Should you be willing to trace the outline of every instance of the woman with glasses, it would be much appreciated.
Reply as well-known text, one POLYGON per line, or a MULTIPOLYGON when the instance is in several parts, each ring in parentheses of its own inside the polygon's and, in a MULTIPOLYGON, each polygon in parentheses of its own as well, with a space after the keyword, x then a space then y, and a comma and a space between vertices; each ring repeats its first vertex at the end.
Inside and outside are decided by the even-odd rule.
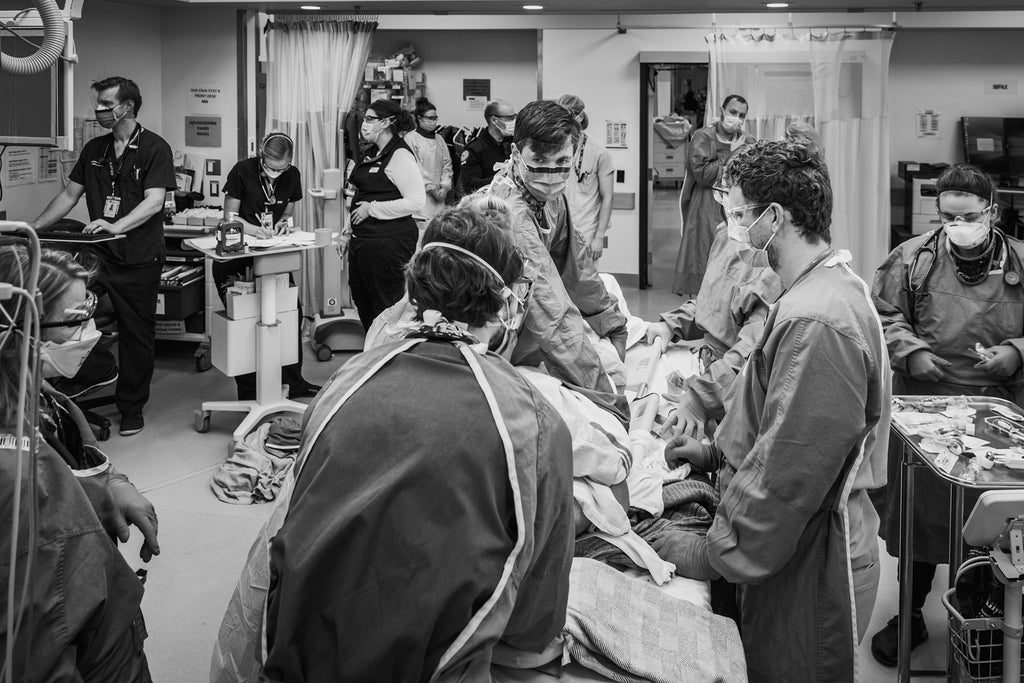
MULTIPOLYGON (((5 501, 0 527, 0 554, 7 559, 15 539, 19 550, 15 575, 19 588, 28 571, 28 594, 14 604, 7 604, 11 568, 6 559, 0 566, 0 615, 12 614, 21 624, 14 641, 13 681, 119 681, 145 683, 151 680, 143 648, 146 633, 140 606, 144 588, 115 545, 129 539, 129 524, 136 524, 145 538, 140 555, 146 561, 159 552, 156 510, 106 458, 79 408, 44 381, 36 387, 30 376, 26 398, 19 395, 22 341, 29 332, 22 327, 24 300, 16 296, 0 302, 0 498, 5 501), (22 472, 18 481, 17 419, 20 400, 38 401, 38 420, 23 425, 25 435, 35 429, 39 444, 34 459, 21 458, 22 472), (16 486, 22 488, 18 527, 12 527, 12 503, 16 486), (34 506, 27 488, 30 462, 34 462, 34 506), (34 516, 34 535, 28 522, 34 516)), ((93 321, 97 298, 86 288, 92 274, 65 252, 44 250, 39 263, 38 300, 41 304, 38 355, 43 378, 74 376, 100 336, 93 321)), ((0 245, 0 282, 24 288, 30 268, 28 251, 22 243, 0 245)), ((10 635, 5 622, 0 625, 0 652, 10 635)), ((0 669, 7 664, 0 653, 0 669)))
POLYGON ((694 131, 688 144, 685 177, 680 196, 680 215, 682 219, 682 240, 677 258, 672 292, 693 299, 701 287, 716 229, 725 219, 721 204, 715 200, 713 187, 720 179, 726 161, 743 145, 754 142, 755 138, 744 131, 744 124, 748 111, 747 101, 739 95, 728 95, 720 108, 719 119, 712 124, 694 131))
POLYGON ((404 139, 416 157, 423 180, 426 194, 424 207, 415 216, 424 229, 427 221, 444 208, 447 196, 452 187, 453 168, 450 154, 444 139, 436 133, 439 119, 436 108, 427 98, 419 98, 416 103, 415 116, 416 128, 407 134, 404 139))
MULTIPOLYGON (((993 396, 1021 403, 1024 375, 1021 371, 1024 348, 1024 287, 1021 283, 1024 243, 1006 235, 997 227, 996 187, 991 178, 976 167, 955 164, 937 178, 939 229, 911 239, 895 248, 876 273, 872 292, 882 321, 894 373, 893 394, 993 396)), ((929 638, 921 611, 938 565, 948 562, 949 486, 930 473, 918 473, 914 503, 914 562, 911 622, 912 648, 929 638)), ((888 485, 876 501, 882 517, 881 534, 891 555, 899 555, 900 454, 889 450, 888 485)), ((879 662, 891 666, 897 665, 897 616, 872 639, 872 653, 879 662)), ((972 509, 977 496, 967 495, 964 509, 972 509)))
POLYGON ((573 537, 571 436, 561 416, 502 356, 531 302, 523 264, 512 235, 472 209, 447 209, 433 218, 425 233, 425 246, 411 259, 405 277, 416 320, 400 340, 375 347, 347 362, 310 407, 297 462, 282 490, 281 503, 255 543, 222 626, 211 681, 489 681, 492 656, 500 648, 506 661, 546 663, 561 657, 562 643, 553 643, 565 622, 573 537))
MULTIPOLYGON (((224 221, 240 221, 246 234, 255 238, 268 238, 291 231, 295 203, 303 198, 300 172, 292 163, 294 146, 291 138, 282 132, 271 132, 264 137, 256 156, 239 161, 230 171, 224 186, 224 221)), ((227 286, 235 281, 247 278, 246 271, 253 267, 253 258, 243 258, 224 262, 215 261, 212 268, 217 290, 223 302, 227 286)), ((298 362, 282 367, 282 383, 289 385, 289 398, 311 397, 321 388, 305 380, 302 375, 302 346, 300 325, 298 362)), ((252 400, 256 398, 256 373, 249 373, 235 377, 238 400, 252 400)))
POLYGON ((367 109, 360 131, 361 137, 369 146, 350 172, 349 181, 355 190, 350 208, 352 235, 348 253, 349 281, 353 300, 363 327, 367 330, 378 315, 401 298, 405 289, 404 268, 415 250, 419 234, 414 216, 423 211, 426 200, 425 184, 414 154, 399 133, 413 129, 412 116, 393 100, 377 100, 367 109))

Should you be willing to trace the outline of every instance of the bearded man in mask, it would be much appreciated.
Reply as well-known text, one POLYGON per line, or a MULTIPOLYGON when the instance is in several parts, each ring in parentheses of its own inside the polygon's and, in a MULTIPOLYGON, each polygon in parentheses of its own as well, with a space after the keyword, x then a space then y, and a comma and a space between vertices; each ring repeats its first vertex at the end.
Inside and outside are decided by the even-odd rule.
POLYGON ((127 437, 143 430, 143 409, 148 399, 154 364, 156 304, 165 254, 162 212, 166 191, 176 189, 171 149, 165 140, 137 123, 136 117, 141 109, 142 97, 137 84, 124 77, 110 77, 94 83, 97 122, 111 132, 87 142, 63 189, 31 224, 38 231, 67 216, 85 194, 90 221, 84 228, 84 233, 108 233, 119 238, 93 244, 100 263, 96 286, 110 296, 118 328, 120 368, 115 393, 117 407, 121 415, 120 434, 127 437))
POLYGON ((505 200, 511 208, 511 226, 518 247, 527 261, 527 276, 533 280, 533 301, 511 357, 513 365, 536 365, 543 361, 550 373, 572 388, 586 392, 591 399, 628 421, 628 407, 623 396, 616 395, 595 350, 582 331, 585 320, 600 337, 610 339, 621 359, 625 353, 627 321, 601 279, 584 238, 573 227, 565 192, 575 150, 582 132, 571 112, 552 101, 535 101, 522 108, 517 117, 510 163, 496 175, 486 192, 505 200))
MULTIPOLYGON (((894 394, 992 396, 1021 403, 1024 314, 1024 288, 1021 283, 1023 244, 996 228, 997 208, 994 183, 989 176, 972 166, 956 165, 944 171, 936 181, 941 228, 903 243, 894 249, 875 275, 873 297, 882 321, 894 374, 894 394)), ((929 638, 921 611, 938 565, 948 562, 949 514, 949 486, 929 472, 916 474, 913 551, 911 646, 915 647, 929 638)), ((889 486, 875 498, 882 518, 881 536, 886 540, 887 550, 896 557, 899 550, 900 457, 896 449, 890 449, 888 466, 889 486)), ((898 616, 872 638, 872 653, 880 663, 896 666, 898 616)), ((972 509, 978 494, 967 493, 964 509, 972 509)))

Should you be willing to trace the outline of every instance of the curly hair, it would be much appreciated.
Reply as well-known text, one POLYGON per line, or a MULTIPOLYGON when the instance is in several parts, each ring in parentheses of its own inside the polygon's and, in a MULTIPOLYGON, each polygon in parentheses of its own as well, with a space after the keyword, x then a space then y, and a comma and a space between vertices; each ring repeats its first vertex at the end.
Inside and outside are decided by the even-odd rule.
POLYGON ((407 265, 405 278, 409 297, 415 306, 420 320, 425 310, 437 310, 448 320, 461 322, 473 327, 480 327, 497 316, 504 303, 502 293, 505 283, 510 283, 522 277, 524 262, 515 245, 511 232, 496 225, 482 211, 463 207, 447 209, 436 215, 427 226, 423 239, 424 243, 441 242, 458 246, 479 256, 500 274, 505 282, 498 282, 492 273, 471 258, 454 250, 428 249, 417 252, 407 265))
POLYGON ((724 171, 724 183, 728 186, 738 185, 748 203, 766 205, 776 203, 789 211, 800 236, 810 242, 815 243, 822 241, 831 244, 830 228, 833 206, 833 194, 827 166, 814 149, 800 143, 785 141, 760 141, 741 149, 729 159, 724 171))

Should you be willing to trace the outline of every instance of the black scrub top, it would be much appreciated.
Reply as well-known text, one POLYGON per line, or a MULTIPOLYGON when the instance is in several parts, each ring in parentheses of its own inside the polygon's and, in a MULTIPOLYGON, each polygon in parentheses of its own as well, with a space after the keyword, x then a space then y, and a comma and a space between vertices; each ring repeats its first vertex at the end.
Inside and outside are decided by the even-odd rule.
POLYGON ((280 220, 288 204, 302 200, 301 175, 296 166, 291 166, 273 182, 272 188, 267 188, 266 179, 262 176, 260 161, 254 157, 238 161, 229 173, 224 188, 225 195, 240 200, 239 217, 252 224, 259 225, 259 214, 271 210, 274 225, 280 220))
MULTIPOLYGON (((143 201, 147 189, 175 190, 176 185, 171 148, 160 136, 137 125, 120 158, 115 158, 114 135, 110 133, 93 139, 86 143, 76 164, 69 175, 69 179, 83 186, 90 220, 105 218, 103 214, 106 200, 111 195, 121 198, 117 216, 105 219, 112 223, 128 214, 143 201)), ((143 223, 125 234, 125 238, 99 243, 94 245, 110 266, 141 266, 164 261, 165 251, 162 209, 158 211, 143 223)))

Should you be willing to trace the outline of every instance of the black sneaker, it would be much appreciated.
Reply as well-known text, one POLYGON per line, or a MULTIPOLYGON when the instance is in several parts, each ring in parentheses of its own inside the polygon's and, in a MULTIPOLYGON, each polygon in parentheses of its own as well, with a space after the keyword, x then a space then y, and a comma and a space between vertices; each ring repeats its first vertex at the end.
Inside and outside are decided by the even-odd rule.
POLYGON ((119 432, 120 436, 130 436, 140 433, 144 428, 144 419, 140 412, 135 414, 128 414, 122 415, 119 432))
MULTIPOLYGON (((882 664, 889 667, 895 667, 898 661, 897 657, 899 634, 899 615, 890 619, 886 626, 874 635, 871 642, 871 651, 875 659, 882 664)), ((919 611, 911 615, 911 649, 915 648, 926 641, 929 637, 923 616, 919 611)))
POLYGON ((316 396, 322 388, 322 386, 303 381, 302 385, 297 385, 289 387, 289 399, 304 398, 310 398, 316 396))

